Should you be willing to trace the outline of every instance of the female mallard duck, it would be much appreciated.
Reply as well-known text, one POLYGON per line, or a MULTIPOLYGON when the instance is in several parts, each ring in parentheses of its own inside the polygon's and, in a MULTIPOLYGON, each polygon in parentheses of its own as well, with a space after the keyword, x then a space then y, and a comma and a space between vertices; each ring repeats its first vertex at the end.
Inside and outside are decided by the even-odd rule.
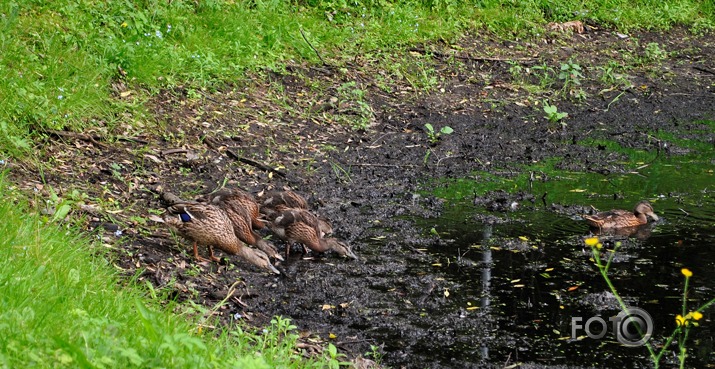
POLYGON ((637 204, 632 212, 624 210, 613 210, 605 212, 601 212, 594 215, 582 215, 589 225, 601 229, 609 229, 633 227, 645 224, 648 222, 647 216, 652 218, 655 222, 660 218, 655 214, 651 204, 647 201, 642 201, 637 204))
POLYGON ((335 238, 323 238, 317 217, 305 210, 297 209, 292 209, 277 213, 273 213, 269 218, 269 228, 287 243, 286 252, 286 256, 288 256, 292 243, 296 242, 300 243, 316 252, 324 252, 333 250, 340 255, 349 257, 357 260, 358 258, 347 244, 335 238))
POLYGON ((216 193, 211 202, 215 204, 222 203, 232 203, 245 209, 250 218, 252 228, 257 229, 261 229, 265 228, 265 224, 260 217, 261 215, 259 211, 260 207, 255 198, 251 194, 236 188, 232 189, 223 188, 216 193))
MULTIPOLYGON (((284 191, 275 191, 269 192, 262 196, 260 202, 260 212, 268 216, 277 213, 279 214, 285 211, 293 209, 308 210, 308 203, 302 196, 295 192, 288 190, 284 191)), ((325 220, 317 216, 318 223, 321 233, 321 237, 332 234, 333 229, 331 224, 325 220)))
POLYGON ((288 190, 284 191, 272 191, 263 195, 260 200, 260 211, 264 214, 269 215, 276 212, 281 212, 290 209, 308 209, 308 205, 306 200, 302 196, 295 192, 288 190))
MULTIPOLYGON (((283 259, 272 244, 253 231, 252 225, 256 225, 252 212, 258 213, 258 205, 252 200, 252 196, 240 190, 231 190, 218 194, 212 201, 212 203, 225 211, 233 225, 234 234, 242 241, 250 245, 255 246, 271 257, 282 261, 283 259)), ((261 225, 265 224, 261 221, 261 225)))
POLYGON ((213 205, 190 202, 185 203, 178 203, 168 207, 168 212, 177 217, 167 217, 165 221, 172 226, 184 237, 194 242, 194 257, 200 261, 206 261, 198 255, 197 243, 201 243, 208 247, 211 260, 216 261, 220 260, 213 253, 213 246, 231 255, 237 255, 252 264, 275 273, 280 273, 270 262, 269 258, 264 252, 247 247, 236 237, 230 218, 221 208, 213 205))

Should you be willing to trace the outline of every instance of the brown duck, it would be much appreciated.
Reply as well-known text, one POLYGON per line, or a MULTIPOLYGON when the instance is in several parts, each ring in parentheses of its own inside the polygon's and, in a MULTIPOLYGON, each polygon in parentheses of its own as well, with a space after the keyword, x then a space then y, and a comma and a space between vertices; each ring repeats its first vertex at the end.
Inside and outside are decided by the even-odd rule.
POLYGON ((236 188, 231 189, 223 188, 214 194, 212 201, 214 204, 221 203, 232 203, 245 209, 250 218, 252 228, 257 229, 262 229, 266 226, 264 222, 261 218, 260 207, 254 196, 247 192, 236 188))
MULTIPOLYGON (((284 191, 272 191, 263 195, 260 200, 260 212, 268 216, 278 213, 293 209, 309 210, 307 201, 302 196, 295 192, 288 190, 284 191)), ((333 229, 331 224, 325 220, 317 216, 318 223, 321 233, 321 237, 332 234, 333 229)))
POLYGON ((254 246, 266 253, 268 256, 282 261, 283 259, 272 244, 253 231, 252 227, 255 227, 260 224, 261 228, 265 226, 263 222, 257 219, 259 215, 259 207, 251 195, 240 190, 234 189, 219 192, 212 200, 212 204, 217 206, 224 210, 233 224, 233 230, 235 234, 241 241, 254 246))
POLYGON ((306 210, 296 209, 290 209, 279 213, 277 212, 269 216, 269 228, 287 243, 286 252, 286 257, 289 254, 291 245, 296 242, 302 244, 315 252, 325 252, 332 250, 342 256, 358 259, 347 244, 335 238, 326 238, 322 237, 317 217, 306 210))
POLYGON ((637 204, 632 212, 624 210, 613 210, 605 212, 601 212, 594 215, 582 215, 589 225, 602 229, 609 229, 633 227, 645 224, 648 222, 647 217, 651 217, 655 222, 660 218, 655 214, 651 204, 647 201, 642 201, 637 204))
POLYGON ((188 202, 186 203, 178 203, 168 207, 169 214, 174 215, 165 219, 166 223, 172 226, 184 237, 194 242, 193 250, 195 258, 200 261, 206 261, 198 255, 197 245, 200 243, 208 247, 211 260, 216 261, 220 260, 213 253, 213 246, 228 254, 237 255, 252 264, 277 274, 281 273, 271 264, 267 255, 262 251, 246 247, 236 236, 230 218, 220 207, 208 204, 188 202))
POLYGON ((302 196, 295 192, 288 190, 284 191, 271 191, 264 194, 260 199, 260 211, 264 214, 268 215, 277 212, 281 212, 290 209, 308 209, 308 203, 302 196))

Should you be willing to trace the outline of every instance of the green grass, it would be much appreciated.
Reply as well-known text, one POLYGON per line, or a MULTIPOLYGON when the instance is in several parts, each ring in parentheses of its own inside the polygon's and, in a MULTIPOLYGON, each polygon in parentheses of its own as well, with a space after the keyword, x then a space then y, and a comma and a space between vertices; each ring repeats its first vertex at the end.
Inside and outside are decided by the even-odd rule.
POLYGON ((328 357, 321 361, 303 359, 293 352, 298 334, 287 320, 278 318, 261 333, 238 327, 227 327, 222 332, 205 328, 198 334, 200 324, 210 325, 215 322, 205 320, 206 312, 176 314, 177 311, 192 311, 175 304, 161 307, 150 298, 154 290, 144 291, 132 284, 123 287, 115 267, 107 262, 99 245, 84 237, 79 237, 74 229, 45 222, 39 215, 29 212, 27 204, 8 188, 5 180, 0 177, 0 195, 5 199, 0 206, 0 280, 0 368, 52 367, 85 368, 121 367, 156 368, 202 367, 207 368, 337 367, 337 357, 328 357))
MULTIPOLYGON (((124 123, 151 120, 143 111, 143 102, 159 89, 180 86, 217 88, 226 83, 243 80, 247 71, 268 69, 280 70, 288 63, 301 62, 318 63, 319 59, 300 34, 301 28, 325 60, 339 66, 358 55, 369 58, 422 42, 455 39, 465 32, 489 31, 501 37, 511 38, 542 34, 545 22, 578 19, 589 20, 620 29, 667 29, 675 25, 684 25, 698 31, 715 28, 715 6, 710 0, 632 1, 621 0, 579 1, 519 0, 509 1, 406 0, 394 2, 380 2, 372 0, 338 1, 311 0, 290 2, 276 1, 136 1, 36 1, 0 3, 0 43, 3 51, 0 57, 0 101, 0 152, 16 156, 28 151, 32 144, 29 133, 42 128, 96 129, 101 133, 109 131, 120 121, 124 123)), ((391 59, 385 66, 395 65, 391 59)))

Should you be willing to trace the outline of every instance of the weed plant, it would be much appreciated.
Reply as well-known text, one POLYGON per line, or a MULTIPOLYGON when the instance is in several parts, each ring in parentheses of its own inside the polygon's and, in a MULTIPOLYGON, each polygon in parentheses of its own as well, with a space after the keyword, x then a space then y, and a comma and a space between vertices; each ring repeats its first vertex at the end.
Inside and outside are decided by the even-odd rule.
MULTIPOLYGON (((683 268, 681 272, 685 278, 682 297, 682 309, 680 313, 675 315, 675 327, 671 335, 667 337, 660 350, 646 337, 645 328, 635 321, 623 323, 626 324, 634 324, 640 336, 644 346, 648 351, 654 368, 659 368, 664 355, 670 348, 671 344, 676 340, 678 348, 676 354, 680 368, 685 368, 685 363, 687 356, 687 346, 689 333, 691 329, 698 326, 698 322, 703 316, 702 312, 715 303, 715 298, 712 299, 694 310, 688 310, 688 304, 689 282, 693 274, 689 269, 683 268)), ((623 312, 629 312, 629 306, 627 306, 615 287, 608 274, 610 266, 620 244, 620 242, 616 243, 614 249, 610 251, 605 264, 602 258, 602 252, 603 246, 597 237, 585 239, 585 244, 591 248, 594 259, 599 272, 618 302, 623 312)))

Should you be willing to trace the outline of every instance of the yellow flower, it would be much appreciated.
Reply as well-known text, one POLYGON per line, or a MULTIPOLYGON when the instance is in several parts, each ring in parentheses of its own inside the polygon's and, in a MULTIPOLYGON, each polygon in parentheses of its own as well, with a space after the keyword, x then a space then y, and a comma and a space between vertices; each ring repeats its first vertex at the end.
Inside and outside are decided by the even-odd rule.
POLYGON ((123 22, 121 25, 122 28, 124 28, 128 26, 127 22, 123 22))
POLYGON ((691 277, 693 274, 689 269, 685 268, 683 268, 682 270, 681 268, 681 273, 687 278, 691 277))
POLYGON ((692 318, 697 321, 698 320, 700 320, 703 316, 703 314, 697 311, 693 312, 689 314, 692 315, 692 318))
POLYGON ((603 244, 599 242, 595 247, 600 250, 601 248, 602 250, 603 244))
POLYGON ((675 319, 678 326, 682 326, 685 325, 686 321, 685 317, 684 319, 680 314, 678 314, 675 319))
POLYGON ((590 247, 594 247, 595 246, 599 243, 599 239, 596 237, 592 237, 584 240, 585 244, 590 247))

